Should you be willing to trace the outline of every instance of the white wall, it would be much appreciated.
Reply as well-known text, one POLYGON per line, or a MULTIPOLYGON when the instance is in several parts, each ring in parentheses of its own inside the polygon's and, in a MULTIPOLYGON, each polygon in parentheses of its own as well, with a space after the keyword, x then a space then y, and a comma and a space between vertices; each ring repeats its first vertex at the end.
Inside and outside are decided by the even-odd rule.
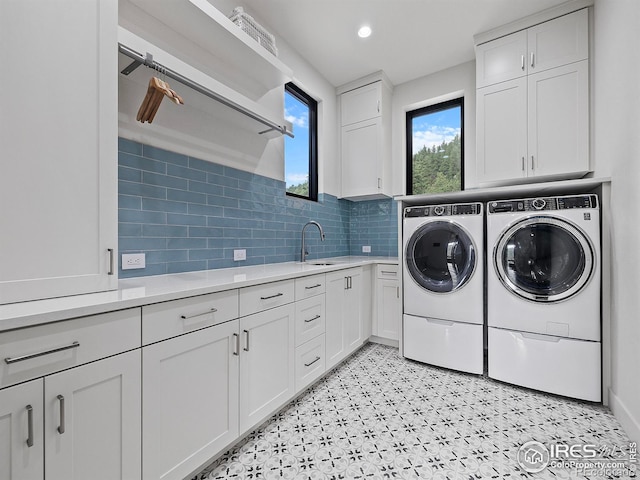
POLYGON ((464 96, 464 154, 465 188, 473 188, 476 184, 475 156, 476 146, 476 129, 475 61, 471 61, 394 87, 392 105, 392 154, 393 176, 393 195, 405 195, 406 149, 405 135, 406 127, 406 112, 444 101, 464 96))
POLYGON ((640 42, 640 3, 636 0, 596 0, 594 8, 594 44, 593 57, 595 72, 593 79, 594 99, 594 155, 597 165, 609 164, 612 179, 611 192, 611 222, 612 266, 611 274, 612 290, 611 328, 612 376, 609 403, 612 410, 632 439, 640 442, 640 298, 638 286, 640 267, 640 158, 640 68, 637 61, 640 42))

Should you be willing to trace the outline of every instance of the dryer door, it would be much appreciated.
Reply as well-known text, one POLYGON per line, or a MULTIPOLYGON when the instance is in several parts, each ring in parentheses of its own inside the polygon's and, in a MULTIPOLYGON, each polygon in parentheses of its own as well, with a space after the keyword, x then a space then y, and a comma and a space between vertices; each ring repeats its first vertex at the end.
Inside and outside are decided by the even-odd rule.
POLYGON ((436 293, 446 293, 455 291, 463 287, 473 275, 476 265, 476 248, 470 236, 462 226, 452 221, 440 221, 426 222, 417 229, 409 239, 406 246, 405 259, 408 271, 414 281, 427 290, 436 293))
POLYGON ((578 293, 590 280, 594 269, 594 252, 592 244, 582 231, 567 221, 559 218, 547 216, 537 216, 527 218, 513 225, 502 234, 494 250, 494 266, 500 280, 509 291, 523 298, 536 302, 554 302, 564 300, 578 293))

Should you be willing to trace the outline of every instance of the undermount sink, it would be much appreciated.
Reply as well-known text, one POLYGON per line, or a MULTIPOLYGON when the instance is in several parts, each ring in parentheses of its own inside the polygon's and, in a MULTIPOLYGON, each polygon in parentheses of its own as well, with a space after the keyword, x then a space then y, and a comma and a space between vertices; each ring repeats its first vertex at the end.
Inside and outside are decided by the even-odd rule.
POLYGON ((324 266, 335 265, 336 263, 337 262, 318 261, 306 261, 308 262, 303 262, 311 265, 320 266, 324 266))

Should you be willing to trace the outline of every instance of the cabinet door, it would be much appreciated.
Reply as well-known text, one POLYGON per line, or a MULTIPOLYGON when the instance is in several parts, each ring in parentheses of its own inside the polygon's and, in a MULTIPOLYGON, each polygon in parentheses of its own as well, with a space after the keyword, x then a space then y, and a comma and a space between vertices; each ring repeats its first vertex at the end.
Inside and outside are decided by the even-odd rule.
POLYGON ((383 190, 381 165, 382 139, 382 118, 376 118, 347 126, 342 128, 341 148, 342 152, 342 197, 353 197, 373 195, 379 194, 383 190))
POLYGON ((589 112, 588 61, 583 61, 529 76, 528 94, 529 98, 529 113, 528 162, 531 176, 579 176, 589 171, 589 112))
POLYGON ((380 81, 346 92, 341 95, 341 126, 349 125, 381 116, 382 112, 382 83, 380 81))
POLYGON ((362 296, 364 291, 363 280, 363 274, 360 268, 350 269, 345 272, 348 276, 346 295, 346 299, 343 312, 345 320, 345 330, 347 355, 351 353, 361 346, 363 342, 362 296))
POLYGON ((184 478, 216 454, 238 436, 238 379, 239 371, 238 320, 234 320, 143 348, 143 479, 155 479, 184 478))
POLYGON ((240 426, 241 434, 257 424, 287 402, 295 393, 294 341, 295 317, 294 303, 245 317, 240 319, 241 350, 240 355, 240 426))
POLYGON ((527 61, 529 74, 539 72, 571 63, 587 59, 589 55, 588 34, 588 9, 585 8, 576 12, 537 25, 528 29, 527 34, 528 57, 527 61))
POLYGON ((113 269, 117 270, 117 50, 117 2, 94 0, 71 0, 67 1, 31 0, 0 2, 0 44, 12 47, 0 49, 0 86, 5 94, 0 101, 0 142, 3 159, 0 175, 0 223, 4 231, 0 251, 0 304, 117 288, 117 271, 110 275, 112 264, 109 249, 113 249, 113 269))
POLYGON ((527 146, 527 77, 517 79, 483 88, 477 90, 477 176, 479 184, 510 179, 526 178, 527 174, 526 168, 527 146))
POLYGON ((118 480, 140 479, 141 471, 141 367, 140 350, 136 350, 46 377, 44 397, 45 419, 44 439, 45 443, 45 470, 48 478, 71 480, 118 480))
POLYGON ((378 336, 385 338, 395 340, 399 340, 400 310, 400 303, 399 284, 398 280, 378 279, 376 296, 377 298, 377 320, 378 336))
POLYGON ((42 408, 43 381, 39 379, 0 391, 0 478, 4 480, 42 480, 44 475, 43 407, 42 408))
POLYGON ((522 31, 476 46, 476 88, 479 88, 524 76, 527 74, 527 35, 526 31, 522 31))
POLYGON ((347 278, 344 271, 331 272, 326 274, 326 282, 325 305, 326 319, 325 323, 326 329, 325 333, 326 355, 326 368, 329 369, 338 364, 346 355, 346 348, 344 307, 345 309, 345 291, 347 287, 347 278))

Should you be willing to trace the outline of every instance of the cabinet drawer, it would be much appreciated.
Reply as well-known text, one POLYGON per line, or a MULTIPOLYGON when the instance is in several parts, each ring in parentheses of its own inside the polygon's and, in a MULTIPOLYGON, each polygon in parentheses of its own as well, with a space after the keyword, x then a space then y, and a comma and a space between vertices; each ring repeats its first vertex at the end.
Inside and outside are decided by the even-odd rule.
POLYGON ((0 334, 0 361, 2 365, 0 372, 0 388, 22 382, 140 347, 141 343, 141 330, 140 326, 141 308, 135 308, 120 311, 69 320, 11 331, 0 334))
POLYGON ((253 286, 240 289, 239 297, 240 305, 240 316, 242 317, 265 310, 277 307, 294 301, 294 279, 253 286))
POLYGON ((298 346, 320 335, 325 333, 325 295, 319 295, 303 300, 296 302, 295 331, 295 345, 298 346))
POLYGON ((142 340, 144 345, 152 343, 210 326, 222 323, 238 317, 238 289, 177 300, 143 307, 142 324, 142 340))
POLYGON ((394 265, 380 264, 376 266, 376 273, 378 279, 399 279, 399 265, 394 265))
POLYGON ((297 301, 317 295, 325 293, 325 274, 316 275, 305 277, 295 279, 295 300, 297 301))
POLYGON ((296 378, 295 385, 298 392, 310 385, 325 373, 325 336, 322 335, 296 348, 296 365, 295 372, 296 378))

